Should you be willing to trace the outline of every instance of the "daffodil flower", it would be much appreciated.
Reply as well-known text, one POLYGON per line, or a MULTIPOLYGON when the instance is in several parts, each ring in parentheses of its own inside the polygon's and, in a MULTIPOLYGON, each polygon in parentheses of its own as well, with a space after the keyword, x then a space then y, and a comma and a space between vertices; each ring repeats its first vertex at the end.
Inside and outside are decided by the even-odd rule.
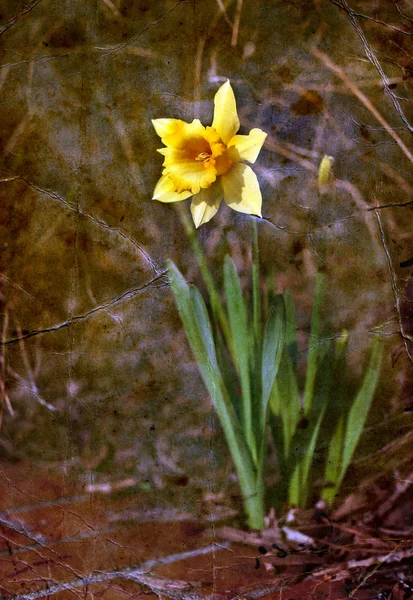
POLYGON ((217 212, 223 197, 228 206, 239 212, 261 216, 262 197, 257 177, 251 168, 241 161, 255 162, 267 135, 263 130, 253 128, 248 135, 236 135, 240 125, 237 113, 235 97, 228 79, 219 89, 214 98, 214 116, 212 126, 204 127, 198 119, 188 123, 181 120, 169 118, 154 119, 152 122, 165 147, 158 150, 164 157, 164 170, 154 190, 153 199, 167 203, 179 201, 192 197, 191 212, 196 227, 208 222, 217 212))

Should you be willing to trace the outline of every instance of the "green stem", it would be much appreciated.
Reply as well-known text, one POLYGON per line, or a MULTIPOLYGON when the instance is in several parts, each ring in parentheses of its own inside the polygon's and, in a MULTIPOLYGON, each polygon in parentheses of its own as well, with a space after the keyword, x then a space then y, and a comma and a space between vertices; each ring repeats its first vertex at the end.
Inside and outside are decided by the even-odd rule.
POLYGON ((255 493, 247 495, 243 490, 244 508, 248 521, 248 525, 253 529, 257 529, 262 530, 264 526, 264 479, 265 447, 264 439, 262 437, 265 433, 265 425, 263 433, 259 417, 260 415, 258 410, 257 400, 261 398, 262 391, 260 374, 261 370, 261 309, 259 279, 259 252, 257 219, 252 216, 252 281, 253 303, 253 336, 254 342, 252 347, 251 366, 253 384, 252 389, 254 396, 252 400, 253 422, 252 427, 254 432, 256 459, 256 469, 253 487, 255 493))
MULTIPOLYGON (((251 426, 248 432, 243 431, 243 440, 237 436, 234 429, 237 415, 232 414, 232 407, 230 399, 224 394, 221 402, 215 398, 215 407, 225 435, 236 469, 243 499, 243 503, 248 525, 251 529, 262 530, 264 526, 264 475, 262 458, 258 465, 254 464, 254 455, 257 454, 255 444, 249 447, 247 440, 252 432, 251 426)), ((225 340, 232 355, 235 356, 235 351, 229 323, 199 241, 192 223, 184 207, 178 206, 178 212, 203 277, 208 292, 215 321, 219 323, 225 340)), ((253 270, 254 300, 254 333, 259 329, 258 247, 258 242, 256 232, 256 224, 254 219, 255 234, 253 244, 254 265, 253 270)), ((209 390, 212 395, 213 390, 209 390)))
POLYGON ((212 310, 214 315, 217 319, 222 329, 225 338, 229 343, 231 339, 229 324, 213 281, 211 273, 208 266, 193 225, 184 207, 177 205, 178 213, 192 247, 195 257, 197 261, 207 289, 210 298, 212 310))
POLYGON ((252 241, 252 273, 253 295, 253 321, 255 342, 257 350, 260 348, 260 299, 259 276, 259 254, 258 235, 257 218, 252 217, 253 232, 252 241))
MULTIPOLYGON (((250 357, 252 377, 252 390, 253 396, 251 409, 252 413, 254 435, 257 446, 257 454, 260 454, 260 441, 265 432, 265 423, 262 423, 261 414, 262 390, 261 374, 262 366, 261 362, 262 356, 261 323, 261 301, 259 275, 259 254, 257 217, 252 217, 252 284, 253 306, 253 343, 251 347, 252 353, 250 357)), ((258 464, 261 459, 258 457, 258 464)))

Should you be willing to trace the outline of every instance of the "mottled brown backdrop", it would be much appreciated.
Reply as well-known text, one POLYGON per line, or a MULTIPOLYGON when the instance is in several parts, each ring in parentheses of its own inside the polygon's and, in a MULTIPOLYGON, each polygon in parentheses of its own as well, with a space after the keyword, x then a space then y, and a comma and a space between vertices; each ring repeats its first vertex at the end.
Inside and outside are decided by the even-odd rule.
MULTIPOLYGON (((193 515, 232 514, 241 507, 232 466, 209 400, 188 347, 165 275, 165 260, 172 257, 190 281, 200 284, 200 276, 174 205, 165 205, 150 199, 161 170, 160 142, 152 127, 150 118, 171 117, 211 124, 214 93, 228 77, 236 94, 242 134, 257 126, 270 134, 255 167, 263 194, 263 217, 258 226, 263 274, 274 269, 278 290, 291 289, 297 302, 303 357, 306 349, 315 273, 321 268, 326 272, 323 330, 326 337, 349 331, 352 373, 357 381, 374 331, 384 334, 386 350, 383 371, 358 459, 344 485, 341 499, 362 485, 373 495, 408 476, 412 449, 411 414, 404 410, 412 405, 413 266, 399 266, 413 257, 413 136, 413 1, 343 0, 83 0, 4 0, 0 7, 0 193, 1 394, 3 418, 0 435, 0 462, 3 467, 3 511, 35 502, 12 495, 6 481, 28 482, 35 497, 46 498, 50 485, 35 478, 41 472, 72 481, 89 491, 129 489, 128 504, 193 515), (317 168, 324 153, 335 157, 334 180, 328 194, 318 195, 317 168)), ((224 254, 231 253, 249 287, 251 220, 223 206, 216 217, 198 232, 219 281, 224 254)), ((2 583, 5 593, 22 593, 21 588, 2 583)), ((69 492, 60 488, 53 498, 69 492)))

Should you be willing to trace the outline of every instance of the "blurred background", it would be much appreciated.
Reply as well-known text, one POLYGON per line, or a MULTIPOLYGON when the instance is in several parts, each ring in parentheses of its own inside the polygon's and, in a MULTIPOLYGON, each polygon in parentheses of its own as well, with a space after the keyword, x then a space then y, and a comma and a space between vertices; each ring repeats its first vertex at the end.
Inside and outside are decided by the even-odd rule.
MULTIPOLYGON (((357 460, 342 489, 343 498, 363 481, 369 489, 382 489, 408 474, 412 440, 413 266, 399 266, 413 257, 413 143, 413 1, 277 0, 88 0, 84 2, 33 0, 25 3, 12 0, 2 3, 0 18, 1 192, 0 248, 1 402, 0 463, 5 464, 29 463, 71 475, 94 485, 129 481, 148 496, 157 489, 166 504, 196 511, 211 498, 230 509, 238 503, 232 465, 182 328, 165 274, 165 259, 172 258, 192 282, 203 285, 175 206, 150 200, 161 169, 160 143, 150 119, 168 117, 212 123, 213 96, 228 77, 236 95, 242 134, 257 126, 270 134, 254 168, 263 193, 263 218, 258 224, 262 276, 274 271, 277 291, 292 290, 297 305, 302 355, 305 364, 315 274, 321 268, 327 276, 323 310, 323 332, 327 336, 350 332, 350 369, 356 385, 360 378, 374 331, 385 335, 386 350, 382 375, 357 460), (317 189, 318 166, 325 153, 334 157, 334 178, 322 196, 317 189)), ((216 218, 199 229, 199 238, 219 281, 224 255, 231 253, 249 290, 251 219, 222 206, 216 218)))

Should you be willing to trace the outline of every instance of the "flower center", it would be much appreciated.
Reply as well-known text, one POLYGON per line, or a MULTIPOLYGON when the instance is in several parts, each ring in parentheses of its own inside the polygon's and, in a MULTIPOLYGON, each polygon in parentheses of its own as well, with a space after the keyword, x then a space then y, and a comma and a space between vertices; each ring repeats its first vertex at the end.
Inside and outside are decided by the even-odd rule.
POLYGON ((211 154, 210 154, 206 152, 202 152, 198 154, 195 159, 197 161, 201 161, 204 163, 208 162, 211 158, 211 154))
POLYGON ((187 139, 183 147, 183 151, 187 159, 202 163, 205 169, 210 166, 214 166, 215 161, 212 157, 213 153, 209 142, 202 137, 192 137, 194 138, 187 139))
POLYGON ((211 155, 212 153, 210 145, 203 137, 191 137, 193 138, 186 139, 184 143, 182 148, 185 154, 187 159, 196 160, 199 155, 211 155))

